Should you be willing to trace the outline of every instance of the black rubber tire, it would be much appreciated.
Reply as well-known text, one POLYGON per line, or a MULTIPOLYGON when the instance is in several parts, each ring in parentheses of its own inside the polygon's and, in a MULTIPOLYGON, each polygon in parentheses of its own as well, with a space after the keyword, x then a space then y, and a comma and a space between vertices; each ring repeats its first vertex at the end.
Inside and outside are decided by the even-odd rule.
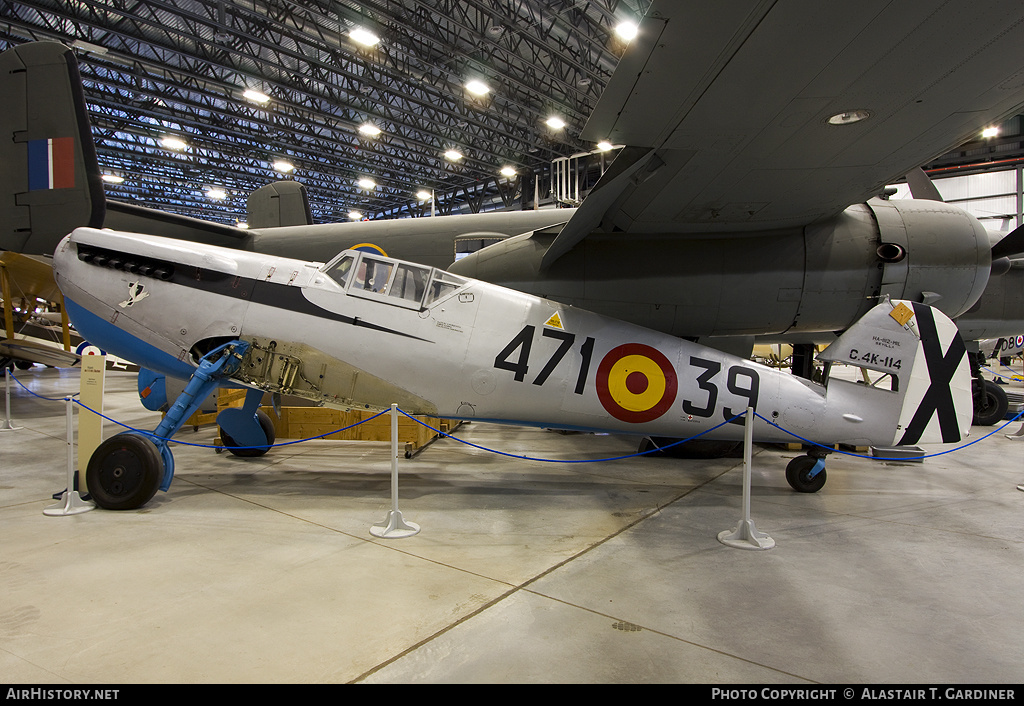
POLYGON ((824 485, 826 481, 826 472, 824 468, 813 478, 808 477, 810 472, 819 459, 805 455, 792 459, 786 469, 786 478, 791 487, 798 492, 807 493, 813 493, 819 491, 824 485))
POLYGON ((979 382, 975 380, 973 387, 973 399, 974 407, 973 424, 980 426, 991 426, 996 424, 1005 417, 1008 407, 1008 400, 1005 392, 1002 388, 991 381, 985 380, 979 382))
POLYGON ((110 438, 100 444, 90 457, 86 472, 86 484, 89 495, 99 507, 110 510, 127 510, 142 507, 155 495, 163 478, 164 464, 158 448, 152 440, 140 434, 128 432, 110 438))
POLYGON ((223 428, 219 429, 221 438, 225 448, 236 456, 246 458, 258 457, 266 454, 276 439, 276 433, 273 422, 267 413, 262 410, 258 410, 256 414, 257 419, 263 431, 267 441, 267 447, 247 448, 238 448, 239 444, 232 439, 223 428))

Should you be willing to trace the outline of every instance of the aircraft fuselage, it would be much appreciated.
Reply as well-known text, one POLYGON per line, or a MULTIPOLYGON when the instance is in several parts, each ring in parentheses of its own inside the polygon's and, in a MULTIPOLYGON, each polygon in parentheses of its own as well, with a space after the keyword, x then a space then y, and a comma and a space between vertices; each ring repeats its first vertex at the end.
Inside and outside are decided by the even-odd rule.
MULTIPOLYGON (((881 312, 873 326, 885 334, 844 340, 830 360, 847 360, 900 377, 902 387, 893 392, 835 380, 826 387, 668 335, 532 295, 363 252, 345 252, 326 265, 139 235, 80 229, 63 241, 55 255, 55 270, 74 324, 92 342, 149 368, 180 378, 192 374, 201 355, 232 339, 247 343, 248 352, 232 383, 302 397, 335 407, 382 409, 395 402, 408 413, 578 429, 637 433, 685 438, 720 426, 710 438, 742 439, 742 426, 728 422, 749 407, 781 426, 827 443, 890 444, 904 440, 917 406, 912 371, 918 357, 918 333, 881 312)), ((782 441, 791 438, 785 432, 759 421, 758 439, 782 441)))

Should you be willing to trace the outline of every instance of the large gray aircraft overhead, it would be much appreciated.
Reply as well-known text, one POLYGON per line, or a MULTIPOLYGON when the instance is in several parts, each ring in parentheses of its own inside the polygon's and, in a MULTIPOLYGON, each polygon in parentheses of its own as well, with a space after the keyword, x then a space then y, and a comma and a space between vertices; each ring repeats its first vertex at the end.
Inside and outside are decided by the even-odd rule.
POLYGON ((754 337, 813 338, 846 329, 884 296, 932 304, 970 329, 969 339, 1013 335, 1024 329, 1023 272, 1009 263, 1024 252, 1024 230, 1005 237, 989 234, 973 216, 954 206, 931 200, 878 199, 886 185, 1018 111, 1024 103, 1024 6, 1014 1, 993 3, 886 1, 864 3, 772 2, 682 3, 656 0, 616 69, 582 137, 626 145, 579 208, 307 226, 297 217, 268 217, 273 228, 236 229, 104 201, 71 52, 19 47, 4 54, 3 89, 16 109, 2 119, 14 121, 14 142, 2 145, 4 164, 26 164, 27 142, 69 136, 74 147, 76 181, 69 187, 30 192, 24 168, 5 170, 3 187, 16 198, 4 210, 0 248, 45 252, 76 225, 106 226, 325 262, 343 248, 371 242, 390 255, 452 270, 725 349, 749 348, 754 337), (505 238, 452 265, 456 237, 505 238))

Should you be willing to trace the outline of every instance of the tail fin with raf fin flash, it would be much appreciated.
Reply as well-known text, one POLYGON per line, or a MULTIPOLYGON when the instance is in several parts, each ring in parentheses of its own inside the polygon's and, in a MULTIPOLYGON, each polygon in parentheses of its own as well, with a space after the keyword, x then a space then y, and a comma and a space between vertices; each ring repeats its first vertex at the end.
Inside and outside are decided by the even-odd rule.
MULTIPOLYGON (((77 59, 71 49, 55 41, 28 42, 0 53, 0 93, 6 102, 0 113, 0 166, 0 192, 5 200, 0 203, 0 250, 35 255, 51 255, 64 235, 79 227, 109 228, 150 233, 232 247, 243 246, 252 239, 248 232, 231 225, 201 220, 106 198, 77 59)), ((298 184, 278 188, 289 197, 269 226, 310 222, 303 191, 298 184)))
POLYGON ((5 139, 0 142, 0 193, 12 195, 0 211, 0 249, 33 254, 51 254, 61 238, 74 228, 83 225, 102 226, 105 215, 105 198, 77 63, 72 50, 57 42, 33 42, 12 48, 0 54, 0 94, 6 99, 0 122, 5 139))
POLYGON ((968 435, 973 414, 970 368, 965 345, 954 323, 938 309, 910 301, 888 300, 878 304, 817 357, 822 361, 848 364, 889 374, 893 379, 893 404, 900 404, 893 442, 897 446, 925 443, 952 443, 960 441, 968 435))

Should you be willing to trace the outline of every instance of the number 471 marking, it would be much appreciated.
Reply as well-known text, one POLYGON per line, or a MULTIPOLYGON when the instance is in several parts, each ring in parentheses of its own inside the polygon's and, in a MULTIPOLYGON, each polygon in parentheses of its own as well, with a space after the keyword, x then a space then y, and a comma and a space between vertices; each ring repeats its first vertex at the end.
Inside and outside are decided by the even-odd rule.
MULTIPOLYGON (((523 382, 529 370, 529 360, 536 331, 536 326, 526 325, 495 358, 494 367, 512 372, 516 382, 523 382), (519 353, 513 362, 512 358, 518 349, 519 353)), ((577 335, 562 330, 543 329, 542 337, 558 339, 560 343, 533 381, 533 385, 543 385, 574 344, 577 335)), ((588 336, 580 348, 582 359, 579 373, 574 391, 576 395, 583 393, 593 354, 594 338, 588 336)))

